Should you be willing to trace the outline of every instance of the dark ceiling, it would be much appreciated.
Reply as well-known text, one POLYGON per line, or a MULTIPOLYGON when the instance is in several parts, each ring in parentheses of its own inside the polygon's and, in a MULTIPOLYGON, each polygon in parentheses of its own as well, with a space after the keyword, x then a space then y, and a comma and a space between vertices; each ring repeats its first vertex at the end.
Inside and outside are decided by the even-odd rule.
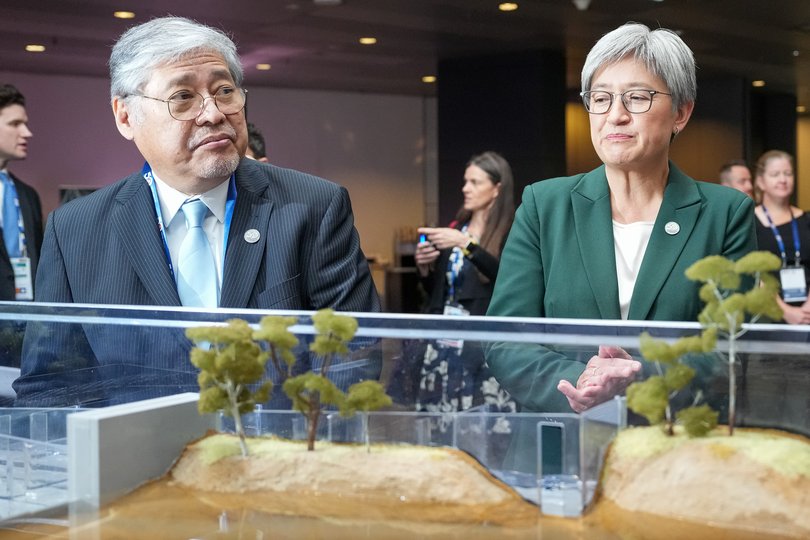
POLYGON ((566 50, 569 65, 568 86, 578 88, 578 74, 585 53, 600 35, 629 20, 678 30, 695 52, 701 74, 730 73, 767 81, 766 90, 796 93, 800 104, 810 105, 810 0, 518 0, 519 9, 510 13, 498 11, 499 0, 43 0, 0 0, 0 70, 33 73, 106 76, 106 63, 112 43, 130 25, 167 14, 187 16, 225 30, 234 36, 245 64, 247 85, 331 89, 422 95, 434 95, 436 86, 421 82, 421 76, 435 73, 438 59, 548 48, 566 50), (135 20, 119 20, 111 17, 114 10, 131 10, 137 14, 135 20), (48 48, 42 53, 25 53, 24 46, 30 43, 42 43, 48 48), (357 43, 360 36, 376 36, 378 44, 366 47, 357 43), (257 71, 256 63, 271 63, 270 71, 257 71), (589 5, 580 12, 575 4, 589 5))

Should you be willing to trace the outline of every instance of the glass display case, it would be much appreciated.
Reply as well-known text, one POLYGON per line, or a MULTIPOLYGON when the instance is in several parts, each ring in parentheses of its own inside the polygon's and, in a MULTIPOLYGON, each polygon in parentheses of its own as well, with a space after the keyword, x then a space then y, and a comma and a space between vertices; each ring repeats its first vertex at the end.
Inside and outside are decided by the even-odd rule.
MULTIPOLYGON (((329 376, 341 390, 366 378, 380 381, 395 401, 389 409, 368 417, 373 440, 452 446, 468 451, 495 474, 549 514, 579 516, 592 495, 604 450, 616 428, 643 421, 631 414, 627 417, 620 398, 578 416, 570 410, 530 410, 510 396, 487 371, 486 358, 496 348, 517 358, 543 350, 557 351, 572 361, 586 362, 603 344, 621 347, 638 359, 639 335, 644 331, 667 340, 699 332, 697 323, 460 317, 354 313, 360 326, 348 350, 330 369, 329 376)), ((197 391, 197 371, 188 360, 191 344, 185 336, 186 328, 219 324, 238 317, 256 326, 265 315, 295 316, 298 321, 289 329, 299 337, 296 370, 320 370, 322 360, 307 349, 315 334, 311 312, 267 312, 248 310, 202 310, 119 306, 0 303, 0 361, 6 381, 16 379, 21 364, 23 376, 12 385, 0 384, 5 407, 0 415, 0 519, 69 502, 67 418, 73 413, 197 391)), ((739 342, 737 425, 775 427, 810 436, 810 328, 779 325, 751 325, 739 342)), ((252 431, 301 437, 303 417, 289 412, 290 402, 277 386, 270 400, 245 419, 252 431)), ((728 387, 726 364, 709 354, 701 360, 700 393, 723 412, 728 387)), ((319 437, 356 442, 359 431, 357 420, 344 420, 326 410, 319 437)), ((278 384, 280 377, 268 361, 267 376, 278 384)), ((173 430, 165 425, 155 438, 170 437, 173 430)), ((228 430, 227 422, 217 421, 218 428, 228 430)), ((556 387, 558 380, 538 382, 556 387)))

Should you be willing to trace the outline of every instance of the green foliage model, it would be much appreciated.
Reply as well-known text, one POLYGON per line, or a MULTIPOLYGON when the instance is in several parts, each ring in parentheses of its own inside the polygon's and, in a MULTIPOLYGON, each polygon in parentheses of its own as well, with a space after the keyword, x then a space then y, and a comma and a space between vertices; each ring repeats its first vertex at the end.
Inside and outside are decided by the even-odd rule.
MULTIPOLYGON (((392 405, 391 397, 386 394, 382 385, 378 381, 366 380, 354 384, 349 387, 348 395, 341 405, 341 416, 349 417, 354 415, 358 411, 362 411, 365 413, 392 405)), ((364 441, 368 453, 370 450, 370 443, 368 423, 368 415, 364 414, 362 418, 363 426, 364 441)))
POLYGON ((188 328, 185 335, 197 345, 191 350, 190 359, 193 365, 200 369, 198 380, 200 395, 198 406, 199 413, 210 413, 225 409, 234 419, 237 433, 240 439, 240 446, 243 457, 249 455, 241 415, 252 411, 257 403, 261 403, 269 399, 272 386, 272 381, 265 381, 253 392, 250 386, 264 378, 266 363, 270 354, 262 351, 259 345, 253 341, 253 330, 245 321, 238 319, 228 320, 226 326, 188 328))
MULTIPOLYGON (((342 416, 351 416, 358 410, 368 411, 392 404, 390 399, 385 393, 381 384, 375 381, 365 381, 351 385, 347 396, 326 377, 336 355, 348 353, 348 344, 355 335, 358 325, 355 318, 339 315, 330 309, 323 309, 314 314, 312 318, 317 334, 315 339, 310 345, 310 350, 323 358, 320 373, 309 372, 284 381, 283 390, 293 402, 293 409, 300 411, 307 418, 308 450, 313 451, 322 405, 333 405, 338 407, 342 416)), ((368 444, 368 430, 366 417, 364 417, 364 438, 368 444)))
MULTIPOLYGON (((283 389, 292 401, 293 408, 303 413, 308 420, 308 449, 313 450, 322 405, 335 405, 343 416, 351 416, 358 411, 368 412, 392 404, 378 381, 362 381, 351 386, 347 395, 336 387, 326 376, 336 356, 348 353, 348 344, 355 335, 358 325, 355 318, 336 314, 331 308, 317 311, 312 317, 316 336, 309 349, 323 358, 321 373, 308 372, 292 378, 292 368, 297 360, 292 350, 299 344, 298 338, 288 329, 298 321, 295 317, 264 316, 255 332, 245 320, 235 319, 227 321, 226 325, 188 328, 185 335, 197 345, 190 352, 191 363, 200 370, 198 377, 200 396, 198 407, 199 413, 211 413, 223 410, 233 417, 243 457, 249 455, 241 415, 253 411, 256 405, 268 401, 272 388, 272 381, 259 382, 265 377, 265 365, 270 359, 283 383, 283 389), (266 344, 266 352, 260 344, 266 344)), ((368 445, 367 418, 364 416, 364 436, 368 445)))
POLYGON ((737 351, 737 340, 748 330, 742 326, 747 317, 753 323, 764 317, 774 320, 780 320, 783 314, 776 301, 779 288, 778 280, 770 273, 781 268, 781 259, 768 252, 756 250, 735 262, 721 256, 708 256, 696 262, 686 270, 686 276, 691 280, 703 283, 698 294, 706 305, 697 318, 704 330, 699 335, 680 338, 671 344, 653 338, 646 333, 640 336, 640 352, 645 359, 655 363, 658 373, 641 382, 633 383, 627 390, 628 407, 649 420, 651 424, 663 423, 667 432, 672 435, 674 423, 681 424, 690 436, 703 436, 717 425, 718 414, 706 405, 693 405, 678 412, 673 420, 670 402, 673 397, 690 383, 695 374, 692 368, 682 363, 683 357, 689 354, 707 354, 714 351, 718 337, 724 338, 729 346, 725 352, 729 378, 729 435, 733 434, 736 412, 736 381, 735 370, 737 351), (750 282, 752 288, 741 291, 741 286, 750 282))

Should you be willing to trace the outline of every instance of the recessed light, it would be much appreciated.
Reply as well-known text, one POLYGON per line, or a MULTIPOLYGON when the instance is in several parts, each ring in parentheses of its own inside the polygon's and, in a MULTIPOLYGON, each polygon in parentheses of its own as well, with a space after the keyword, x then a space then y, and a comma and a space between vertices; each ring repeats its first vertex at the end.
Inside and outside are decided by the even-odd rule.
POLYGON ((763 80, 755 80, 751 83, 753 87, 764 87, 766 84, 767 83, 763 80))
POLYGON ((798 50, 794 50, 793 49, 792 54, 794 57, 798 57, 800 55, 800 51, 798 50))
POLYGON ((422 82, 427 83, 435 83, 437 79, 436 76, 432 75, 427 75, 422 77, 422 82))
POLYGON ((271 64, 265 63, 260 63, 255 65, 257 70, 266 71, 271 69, 271 64))
POLYGON ((25 50, 28 52, 43 52, 47 49, 44 45, 38 44, 29 44, 25 46, 25 50))
POLYGON ((498 7, 500 11, 509 12, 514 11, 518 9, 518 4, 514 2, 502 2, 504 3, 500 3, 498 7))
POLYGON ((115 18, 124 19, 131 19, 135 18, 135 13, 130 11, 116 11, 112 14, 115 18))
POLYGON ((377 43, 377 39, 374 37, 363 37, 359 38, 359 43, 365 45, 373 45, 377 43))
POLYGON ((796 108, 796 112, 799 113, 803 113, 807 112, 807 110, 806 106, 802 105, 798 105, 796 108))

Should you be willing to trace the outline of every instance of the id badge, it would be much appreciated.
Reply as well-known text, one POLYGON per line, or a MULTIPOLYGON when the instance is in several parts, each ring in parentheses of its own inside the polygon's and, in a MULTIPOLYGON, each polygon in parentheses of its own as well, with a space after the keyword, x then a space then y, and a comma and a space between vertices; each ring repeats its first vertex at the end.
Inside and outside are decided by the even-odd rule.
MULTIPOLYGON (((469 316, 470 312, 462 307, 460 304, 455 304, 449 303, 444 306, 443 314, 446 316, 469 316)), ((449 348, 455 348, 461 350, 463 347, 463 340, 456 340, 443 338, 436 341, 438 345, 449 348)))
POLYGON ((780 271, 780 277, 783 299, 786 302, 804 302, 807 298, 807 291, 805 273, 804 267, 798 266, 799 267, 782 268, 780 271))
POLYGON ((10 259, 14 274, 16 294, 16 300, 20 300, 29 301, 33 300, 33 281, 31 269, 31 261, 29 257, 16 257, 10 259))

